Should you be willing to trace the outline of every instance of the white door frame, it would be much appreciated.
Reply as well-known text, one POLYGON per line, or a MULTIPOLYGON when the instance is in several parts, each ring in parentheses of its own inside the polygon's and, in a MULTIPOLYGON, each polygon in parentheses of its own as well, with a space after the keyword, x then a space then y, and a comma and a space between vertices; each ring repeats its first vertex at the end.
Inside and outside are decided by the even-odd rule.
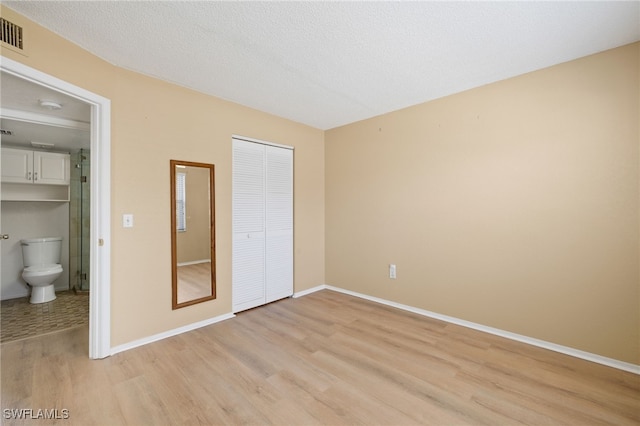
POLYGON ((89 335, 89 357, 93 359, 103 358, 111 355, 110 332, 110 164, 110 115, 111 109, 110 100, 81 88, 10 59, 0 55, 0 69, 12 75, 73 97, 91 105, 91 132, 90 141, 91 145, 90 160, 91 164, 90 187, 91 194, 90 203, 90 286, 89 335))

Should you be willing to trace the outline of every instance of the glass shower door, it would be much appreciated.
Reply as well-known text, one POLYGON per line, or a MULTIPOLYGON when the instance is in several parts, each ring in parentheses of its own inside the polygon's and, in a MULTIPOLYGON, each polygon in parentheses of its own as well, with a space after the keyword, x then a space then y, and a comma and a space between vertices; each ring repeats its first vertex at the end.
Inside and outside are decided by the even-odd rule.
POLYGON ((90 257, 90 159, 89 150, 83 149, 72 155, 70 211, 70 250, 70 268, 72 272, 71 281, 72 286, 75 291, 89 291, 90 287, 89 277, 90 257))

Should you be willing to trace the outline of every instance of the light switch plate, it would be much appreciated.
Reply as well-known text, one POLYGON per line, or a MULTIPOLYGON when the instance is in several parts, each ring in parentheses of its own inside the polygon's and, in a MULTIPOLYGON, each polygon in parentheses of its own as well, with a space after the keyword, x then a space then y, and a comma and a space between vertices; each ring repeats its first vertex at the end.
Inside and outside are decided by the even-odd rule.
POLYGON ((125 228, 132 228, 133 226, 133 214, 123 214, 122 221, 122 226, 125 228))

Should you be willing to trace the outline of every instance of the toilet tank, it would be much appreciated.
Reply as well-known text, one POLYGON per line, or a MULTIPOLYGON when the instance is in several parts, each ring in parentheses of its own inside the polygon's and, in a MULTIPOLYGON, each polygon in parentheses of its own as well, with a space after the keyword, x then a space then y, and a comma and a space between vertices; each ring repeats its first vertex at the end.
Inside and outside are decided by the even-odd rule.
POLYGON ((48 264, 56 264, 60 263, 62 237, 42 237, 44 238, 23 239, 21 242, 23 258, 23 263, 25 267, 30 266, 48 264))

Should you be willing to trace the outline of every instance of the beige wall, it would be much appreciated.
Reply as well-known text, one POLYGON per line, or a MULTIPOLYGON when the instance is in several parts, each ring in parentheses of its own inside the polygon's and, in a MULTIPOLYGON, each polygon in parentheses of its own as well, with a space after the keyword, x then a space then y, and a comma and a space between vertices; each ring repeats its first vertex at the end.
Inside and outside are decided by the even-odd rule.
MULTIPOLYGON (((112 248, 111 293, 112 333, 111 342, 114 346, 227 313, 231 311, 231 139, 234 134, 295 146, 295 238, 294 289, 299 291, 322 284, 324 280, 324 150, 322 131, 228 102, 113 66, 20 16, 25 25, 29 46, 28 58, 3 48, 2 55, 108 98, 112 101, 111 179, 112 248), (175 311, 171 309, 170 222, 169 159, 214 163, 216 168, 217 299, 175 311), (135 217, 135 228, 122 229, 121 218, 122 213, 132 213, 135 217)), ((9 9, 2 7, 2 15, 10 19, 16 17, 9 9)))
POLYGON ((639 47, 637 43, 332 130, 326 132, 326 278, 328 284, 636 364, 640 363, 639 246, 639 106, 639 47), (397 280, 388 279, 389 263, 397 264, 397 280))

